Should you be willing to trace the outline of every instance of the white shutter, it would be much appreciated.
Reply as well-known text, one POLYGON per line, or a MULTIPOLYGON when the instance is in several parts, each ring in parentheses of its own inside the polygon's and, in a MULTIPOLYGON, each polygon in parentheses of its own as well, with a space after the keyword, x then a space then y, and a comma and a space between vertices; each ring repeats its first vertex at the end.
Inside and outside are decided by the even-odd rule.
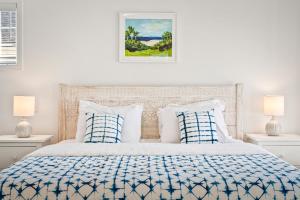
POLYGON ((17 7, 17 4, 15 3, 0 3, 0 11, 16 11, 17 7))
POLYGON ((15 3, 1 3, 0 6, 0 65, 16 65, 17 63, 17 4, 15 3))

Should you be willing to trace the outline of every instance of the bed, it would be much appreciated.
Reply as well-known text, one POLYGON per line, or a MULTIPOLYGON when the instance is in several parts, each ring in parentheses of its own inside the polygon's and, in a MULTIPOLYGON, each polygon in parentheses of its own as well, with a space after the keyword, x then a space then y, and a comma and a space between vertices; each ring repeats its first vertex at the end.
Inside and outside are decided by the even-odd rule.
POLYGON ((109 105, 126 105, 132 103, 143 103, 145 108, 143 115, 142 133, 144 138, 158 138, 156 109, 169 103, 179 103, 184 104, 212 98, 222 99, 226 104, 226 110, 224 114, 230 134, 235 140, 222 144, 171 144, 149 143, 129 144, 125 143, 117 144, 89 144, 74 142, 62 142, 39 149, 0 173, 0 199, 300 199, 300 173, 298 169, 257 146, 240 142, 243 136, 241 115, 242 111, 242 85, 235 85, 212 86, 156 87, 113 87, 91 86, 78 86, 60 85, 61 96, 60 101, 59 140, 62 141, 74 138, 78 108, 78 101, 82 99, 109 105))

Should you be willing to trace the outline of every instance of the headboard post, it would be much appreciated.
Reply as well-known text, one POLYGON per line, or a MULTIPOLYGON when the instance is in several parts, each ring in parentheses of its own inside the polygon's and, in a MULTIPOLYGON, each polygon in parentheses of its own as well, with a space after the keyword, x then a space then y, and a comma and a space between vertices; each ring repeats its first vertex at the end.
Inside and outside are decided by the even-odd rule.
POLYGON ((66 140, 67 139, 66 135, 67 137, 66 130, 67 132, 66 125, 67 123, 66 118, 66 112, 65 114, 66 109, 65 105, 66 103, 65 98, 67 91, 67 85, 61 84, 59 84, 59 112, 58 110, 59 115, 59 119, 58 123, 59 127, 58 133, 59 131, 58 137, 58 141, 66 140))
POLYGON ((59 141, 67 139, 75 138, 77 123, 79 100, 87 100, 104 105, 111 106, 117 106, 135 104, 144 104, 144 109, 142 121, 142 138, 159 138, 157 113, 158 109, 167 105, 168 104, 187 104, 212 99, 219 99, 225 102, 226 108, 224 114, 230 135, 234 138, 243 140, 242 107, 242 84, 213 86, 98 86, 70 85, 60 84, 59 115, 59 133, 58 137, 59 141))
POLYGON ((244 133, 243 128, 243 110, 242 112, 243 106, 243 84, 239 83, 237 84, 236 85, 236 129, 237 139, 242 140, 243 140, 244 133))

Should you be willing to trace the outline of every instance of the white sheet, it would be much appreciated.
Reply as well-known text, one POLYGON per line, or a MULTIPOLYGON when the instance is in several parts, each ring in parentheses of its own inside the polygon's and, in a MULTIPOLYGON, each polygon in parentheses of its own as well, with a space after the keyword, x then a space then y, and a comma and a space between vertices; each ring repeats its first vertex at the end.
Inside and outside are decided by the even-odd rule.
POLYGON ((51 145, 41 148, 27 156, 87 156, 110 155, 173 155, 196 154, 206 154, 221 155, 228 154, 232 155, 245 154, 268 154, 268 152, 260 147, 256 145, 244 143, 211 144, 173 144, 151 143, 145 143, 131 144, 127 143, 113 144, 87 143, 60 143, 51 145))

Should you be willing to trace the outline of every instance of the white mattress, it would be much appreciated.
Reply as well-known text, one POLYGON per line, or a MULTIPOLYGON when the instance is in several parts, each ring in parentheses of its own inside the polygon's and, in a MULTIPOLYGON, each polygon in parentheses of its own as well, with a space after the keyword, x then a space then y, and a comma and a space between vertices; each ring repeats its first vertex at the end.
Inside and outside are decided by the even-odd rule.
POLYGON ((116 144, 94 143, 79 143, 71 141, 65 142, 47 146, 39 149, 27 156, 88 156, 111 155, 179 155, 204 154, 223 155, 228 154, 232 155, 249 154, 264 154, 269 152, 256 145, 244 143, 237 143, 215 144, 174 144, 152 143, 140 143, 134 144, 124 143, 116 144))

